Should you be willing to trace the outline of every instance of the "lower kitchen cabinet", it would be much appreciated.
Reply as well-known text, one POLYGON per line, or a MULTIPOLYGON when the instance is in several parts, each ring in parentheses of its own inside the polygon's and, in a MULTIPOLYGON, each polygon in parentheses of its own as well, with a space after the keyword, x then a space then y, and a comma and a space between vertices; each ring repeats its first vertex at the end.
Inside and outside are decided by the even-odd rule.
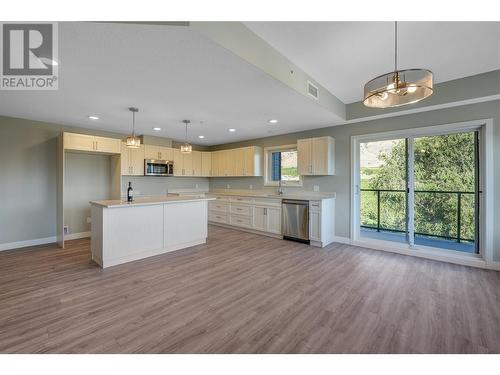
POLYGON ((281 235, 281 201, 274 199, 255 198, 232 196, 216 196, 217 200, 209 202, 209 221, 216 224, 222 224, 234 226, 244 229, 248 229, 275 235, 281 235))
POLYGON ((334 222, 335 199, 331 198, 332 199, 327 199, 311 201, 309 203, 309 234, 311 245, 316 246, 323 247, 333 242, 335 233, 334 222))
POLYGON ((254 206, 253 213, 253 229, 277 234, 281 234, 281 208, 274 207, 270 207, 254 206))
MULTIPOLYGON (((226 195, 209 194, 209 196, 217 198, 215 201, 210 201, 208 207, 209 211, 208 218, 210 223, 236 227, 234 228, 246 229, 273 236, 281 236, 282 230, 281 199, 226 195)), ((335 206, 335 198, 326 198, 319 200, 309 200, 309 238, 311 246, 324 247, 333 242, 335 238, 334 218, 335 206)))

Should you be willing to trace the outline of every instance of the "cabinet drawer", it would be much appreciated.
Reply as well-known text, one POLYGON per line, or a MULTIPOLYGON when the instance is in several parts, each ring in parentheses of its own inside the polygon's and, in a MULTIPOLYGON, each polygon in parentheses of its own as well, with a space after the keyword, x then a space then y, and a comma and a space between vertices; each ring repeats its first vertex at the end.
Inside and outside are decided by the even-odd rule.
POLYGON ((230 221, 231 225, 243 227, 252 228, 252 221, 251 217, 232 215, 231 214, 230 221))
POLYGON ((311 211, 320 211, 321 209, 321 201, 310 201, 309 203, 309 207, 311 211))
POLYGON ((215 198, 216 200, 216 202, 229 202, 229 197, 225 196, 222 196, 210 194, 206 194, 207 197, 211 198, 215 198))
POLYGON ((213 201, 209 201, 209 203, 208 207, 210 211, 227 212, 229 211, 229 204, 224 202, 213 201))
POLYGON ((217 222, 222 223, 229 224, 229 219, 228 214, 221 213, 215 212, 209 212, 208 220, 212 222, 217 222))
POLYGON ((230 210, 232 214, 242 215, 247 216, 251 216, 252 214, 252 206, 246 205, 235 204, 231 204, 231 206, 230 210))
POLYGON ((281 207, 281 199, 267 198, 254 198, 254 204, 257 206, 270 206, 281 207))
POLYGON ((241 203, 252 204, 253 202, 253 198, 245 197, 230 197, 230 202, 235 203, 241 203))

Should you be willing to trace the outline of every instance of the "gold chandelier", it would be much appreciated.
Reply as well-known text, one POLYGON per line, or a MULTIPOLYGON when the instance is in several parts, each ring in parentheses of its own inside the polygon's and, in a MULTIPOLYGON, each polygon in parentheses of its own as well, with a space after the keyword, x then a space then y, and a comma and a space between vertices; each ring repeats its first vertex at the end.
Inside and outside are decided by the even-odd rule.
POLYGON ((181 145, 180 150, 181 154, 182 153, 188 154, 192 152, 192 145, 188 143, 187 135, 187 131, 188 125, 190 122, 190 120, 183 120, 183 122, 185 125, 185 143, 181 145))
POLYGON ((132 112, 133 121, 133 125, 132 134, 127 137, 125 141, 126 143, 126 147, 136 149, 140 147, 141 142, 139 137, 135 135, 135 113, 137 113, 139 108, 131 107, 130 106, 129 111, 132 112))
POLYGON ((433 91, 433 74, 430 70, 424 69, 417 69, 397 70, 397 20, 395 23, 395 58, 394 71, 377 77, 365 84, 364 89, 364 105, 369 107, 382 108, 396 107, 418 102, 432 95, 433 91))

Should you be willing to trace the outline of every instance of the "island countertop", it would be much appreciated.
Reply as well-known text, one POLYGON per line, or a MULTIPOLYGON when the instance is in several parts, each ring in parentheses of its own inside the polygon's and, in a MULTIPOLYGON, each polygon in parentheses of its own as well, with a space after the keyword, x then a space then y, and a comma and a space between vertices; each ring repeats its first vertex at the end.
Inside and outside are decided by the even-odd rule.
POLYGON ((109 200, 91 201, 90 204, 99 206, 107 208, 114 208, 136 206, 156 205, 174 203, 182 202, 201 201, 206 201, 215 200, 216 198, 200 196, 196 196, 182 195, 172 194, 174 195, 162 196, 144 197, 138 198, 132 202, 128 202, 125 200, 109 200))

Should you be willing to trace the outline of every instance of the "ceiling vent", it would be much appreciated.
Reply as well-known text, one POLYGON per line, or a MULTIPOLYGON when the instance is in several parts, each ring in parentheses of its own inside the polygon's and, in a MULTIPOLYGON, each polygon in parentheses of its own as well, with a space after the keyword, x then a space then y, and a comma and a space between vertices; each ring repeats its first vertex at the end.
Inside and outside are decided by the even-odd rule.
POLYGON ((319 100, 319 91, 318 87, 311 82, 309 81, 307 81, 307 92, 309 96, 316 100, 319 100))

